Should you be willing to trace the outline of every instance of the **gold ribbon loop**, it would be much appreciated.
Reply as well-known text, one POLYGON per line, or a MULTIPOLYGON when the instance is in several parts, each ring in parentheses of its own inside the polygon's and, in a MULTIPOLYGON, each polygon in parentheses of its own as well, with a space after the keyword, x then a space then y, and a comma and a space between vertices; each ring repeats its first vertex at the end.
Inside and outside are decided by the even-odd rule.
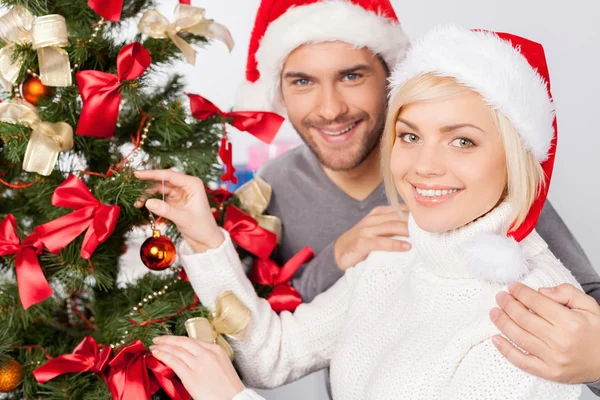
POLYGON ((237 340, 244 340, 247 332, 250 325, 252 316, 250 311, 238 298, 232 291, 226 291, 218 297, 215 303, 215 310, 211 315, 210 319, 200 317, 188 319, 185 324, 188 336, 202 341, 208 343, 216 344, 223 348, 231 360, 233 360, 233 350, 223 336, 223 334, 237 340))
POLYGON ((242 208, 256 220, 260 226, 274 233, 277 237, 278 243, 280 243, 282 231, 282 224, 280 219, 274 216, 266 215, 262 215, 267 209, 270 202, 272 194, 272 189, 270 185, 259 176, 257 174, 254 179, 241 186, 235 193, 240 200, 242 208))
POLYGON ((35 108, 25 101, 16 99, 7 103, 0 103, 0 121, 27 126, 33 129, 28 144, 23 162, 23 170, 30 172, 35 172, 41 175, 49 175, 53 170, 57 160, 59 152, 69 151, 73 146, 73 130, 71 126, 66 123, 62 122, 53 123, 41 121, 35 110, 35 108))
POLYGON ((22 60, 15 57, 14 53, 16 45, 31 43, 33 48, 37 50, 40 67, 40 78, 43 84, 49 86, 70 86, 72 82, 71 69, 68 54, 62 47, 68 46, 68 33, 64 16, 54 14, 36 18, 25 8, 21 6, 16 6, 0 18, 0 37, 6 44, 0 51, 0 84, 7 90, 12 90, 12 86, 16 83, 22 66, 22 60))
POLYGON ((211 20, 204 19, 205 11, 204 9, 184 4, 179 4, 175 11, 175 21, 171 24, 166 17, 159 12, 155 10, 145 12, 138 25, 139 32, 156 39, 162 39, 169 38, 182 53, 189 64, 195 65, 196 58, 196 54, 192 46, 181 37, 178 33, 185 32, 219 40, 226 44, 230 52, 233 49, 234 43, 231 35, 227 28, 211 20))
POLYGON ((0 40, 5 41, 5 45, 0 51, 0 83, 4 89, 10 91, 18 78, 22 64, 22 61, 16 58, 14 54, 16 44, 24 44, 31 43, 32 39, 31 32, 34 20, 33 15, 25 8, 21 6, 16 6, 0 18, 0 40))
POLYGON ((49 86, 72 86, 72 81, 71 68, 68 53, 60 47, 68 47, 68 34, 65 17, 54 14, 37 18, 33 24, 32 35, 33 38, 32 47, 38 51, 38 55, 40 72, 40 78, 43 84, 49 86))

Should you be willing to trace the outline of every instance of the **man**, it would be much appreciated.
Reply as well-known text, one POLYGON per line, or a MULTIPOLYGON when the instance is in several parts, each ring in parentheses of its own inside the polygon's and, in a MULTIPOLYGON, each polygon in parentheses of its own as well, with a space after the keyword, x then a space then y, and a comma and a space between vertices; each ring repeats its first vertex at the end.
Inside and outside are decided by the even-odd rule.
MULTIPOLYGON (((317 255, 298 272, 293 283, 307 302, 334 284, 348 268, 359 263, 373 250, 406 251, 411 247, 408 243, 391 239, 395 236, 408 236, 406 214, 398 215, 387 204, 379 170, 379 139, 383 130, 386 110, 386 81, 389 71, 407 50, 408 42, 388 0, 319 1, 315 0, 264 0, 259 8, 250 45, 245 85, 240 92, 237 109, 284 112, 305 143, 267 165, 259 174, 273 187, 273 197, 267 213, 281 218, 283 225, 282 241, 276 256, 282 264, 308 244, 317 255)), ((552 250, 593 298, 571 288, 557 288, 554 292, 540 293, 511 284, 510 293, 498 294, 499 309, 491 310, 490 317, 505 335, 530 353, 526 356, 504 340, 498 340, 498 348, 509 360, 521 368, 547 379, 573 383, 588 383, 600 393, 600 354, 594 354, 600 330, 600 279, 581 249, 551 205, 547 203, 537 228, 552 250), (540 315, 552 315, 551 322, 540 315)))

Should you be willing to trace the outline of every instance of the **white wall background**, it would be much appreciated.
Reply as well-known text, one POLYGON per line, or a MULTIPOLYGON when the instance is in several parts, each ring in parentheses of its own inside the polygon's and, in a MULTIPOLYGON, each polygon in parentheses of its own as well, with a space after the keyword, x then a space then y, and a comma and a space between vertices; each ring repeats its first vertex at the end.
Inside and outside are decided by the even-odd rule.
MULTIPOLYGON (((559 144, 554 177, 550 193, 550 200, 571 229, 596 267, 600 271, 600 212, 597 205, 600 200, 599 166, 595 163, 600 147, 600 125, 598 121, 600 114, 600 80, 597 76, 600 72, 600 3, 596 0, 505 0, 501 1, 481 0, 427 0, 409 1, 391 0, 408 36, 417 37, 436 24, 450 22, 471 28, 482 28, 515 33, 543 43, 547 54, 556 104, 559 128, 559 144)), ((236 85, 243 79, 248 41, 259 0, 193 0, 192 4, 206 8, 208 17, 213 18, 229 27, 236 42, 236 49, 229 55, 224 46, 218 43, 200 51, 196 67, 183 66, 181 70, 187 75, 190 90, 209 98, 221 107, 229 107, 233 104, 236 85)), ((320 384, 320 377, 313 377, 307 381, 295 384, 286 389, 269 392, 268 399, 326 399, 320 384)), ((259 142, 244 133, 236 133, 232 136, 236 162, 243 163, 247 161, 246 147, 259 142)), ((297 136, 288 125, 278 138, 293 139, 297 136)), ((174 0, 163 0, 165 11, 169 11, 174 0)), ((586 390, 583 399, 592 399, 596 397, 586 390)))

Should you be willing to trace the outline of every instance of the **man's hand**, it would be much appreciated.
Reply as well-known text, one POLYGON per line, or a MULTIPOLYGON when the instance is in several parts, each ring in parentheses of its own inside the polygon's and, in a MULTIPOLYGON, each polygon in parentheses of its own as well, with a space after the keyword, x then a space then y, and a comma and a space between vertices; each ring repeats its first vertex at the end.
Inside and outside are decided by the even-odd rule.
POLYGON ((408 215, 408 209, 404 204, 400 214, 390 206, 378 207, 375 208, 352 228, 337 239, 334 245, 334 254, 338 267, 344 271, 364 260, 370 252, 379 250, 382 251, 408 251, 412 246, 407 242, 390 239, 394 236, 403 236, 408 237, 408 229, 407 225, 408 215))
POLYGON ((195 400, 230 400, 245 389, 228 356, 222 348, 214 344, 208 344, 192 338, 173 336, 162 336, 154 339, 154 345, 149 348, 155 357, 173 370, 181 380, 186 389, 195 400))
POLYGON ((509 284, 509 293, 502 292, 497 295, 497 302, 500 308, 491 309, 490 318, 502 333, 517 345, 530 354, 524 354, 501 336, 494 337, 493 342, 498 349, 509 361, 522 370, 545 379, 562 383, 589 383, 600 380, 600 307, 594 299, 567 283, 554 288, 542 288, 538 292, 520 283, 509 284))

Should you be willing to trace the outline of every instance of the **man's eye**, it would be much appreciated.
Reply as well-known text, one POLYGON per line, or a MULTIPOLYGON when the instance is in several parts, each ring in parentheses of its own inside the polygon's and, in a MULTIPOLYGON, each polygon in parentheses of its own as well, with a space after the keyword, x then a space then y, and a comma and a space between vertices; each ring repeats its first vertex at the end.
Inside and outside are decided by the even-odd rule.
POLYGON ((295 81, 294 80, 293 84, 299 86, 306 86, 311 82, 307 79, 299 79, 295 81))
POLYGON ((362 76, 360 74, 354 73, 350 73, 352 74, 347 74, 344 76, 344 80, 349 81, 353 81, 358 79, 362 76))

